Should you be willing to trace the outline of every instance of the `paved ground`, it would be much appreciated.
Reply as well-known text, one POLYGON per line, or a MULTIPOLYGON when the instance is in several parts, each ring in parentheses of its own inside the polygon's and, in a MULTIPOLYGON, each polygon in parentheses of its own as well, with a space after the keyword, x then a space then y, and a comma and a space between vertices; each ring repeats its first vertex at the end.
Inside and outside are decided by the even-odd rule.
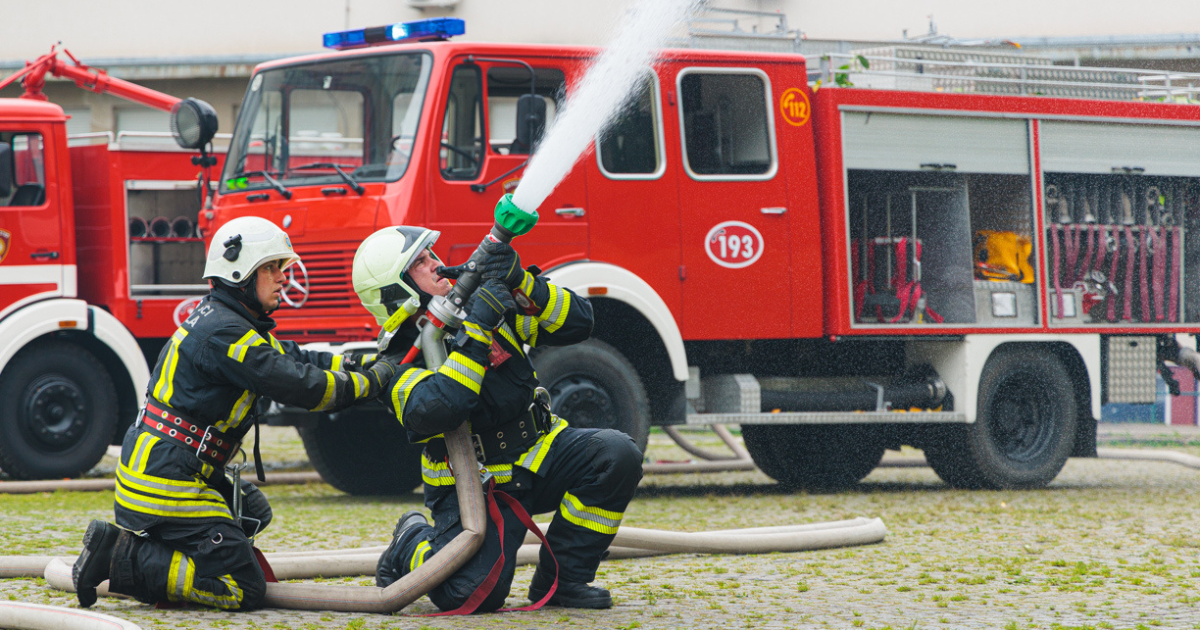
MULTIPOLYGON (((1072 460, 1048 490, 1021 492, 965 492, 948 490, 928 468, 881 468, 854 491, 827 495, 788 494, 758 472, 652 477, 644 481, 625 521, 629 525, 686 531, 834 520, 856 516, 880 516, 889 525, 888 539, 880 545, 805 553, 750 556, 693 555, 609 562, 602 566, 599 581, 612 589, 618 606, 609 611, 587 612, 556 609, 459 619, 411 617, 407 614, 434 612, 427 600, 419 601, 402 615, 390 616, 272 611, 232 615, 195 608, 165 612, 118 600, 104 601, 97 607, 149 627, 365 628, 543 628, 553 625, 595 628, 1200 628, 1200 537, 1196 536, 1200 471, 1168 464, 1104 460, 1072 460)), ((269 488, 277 522, 259 540, 270 551, 383 544, 397 515, 420 504, 420 495, 382 498, 345 497, 324 484, 269 488)), ((111 515, 111 494, 56 493, 1 497, 0 546, 10 554, 72 553, 88 519, 111 515)), ((0 597, 69 606, 74 600, 51 591, 39 580, 0 581, 0 597)), ((1161 437, 1143 438, 1142 429, 1121 425, 1103 436, 1106 445, 1156 446, 1161 437)), ((273 430, 263 442, 294 458, 294 440, 286 430, 273 430)), ((683 459, 683 454, 656 434, 651 448, 654 458, 683 459)), ((520 605, 532 569, 521 569, 509 604, 520 605)), ((1186 449, 1195 433, 1169 439, 1186 449)))

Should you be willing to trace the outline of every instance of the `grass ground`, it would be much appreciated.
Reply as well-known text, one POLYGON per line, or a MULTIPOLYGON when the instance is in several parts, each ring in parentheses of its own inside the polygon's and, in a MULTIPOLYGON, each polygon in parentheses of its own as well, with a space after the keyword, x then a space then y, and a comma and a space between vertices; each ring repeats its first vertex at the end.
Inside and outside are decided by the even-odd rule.
MULTIPOLYGON (((163 611, 121 600, 102 601, 97 608, 150 627, 313 628, 544 628, 552 625, 597 628, 1200 628, 1200 538, 1194 535, 1199 516, 1200 471, 1167 464, 1101 460, 1072 460, 1048 489, 1033 491, 967 492, 949 489, 927 468, 880 468, 850 492, 819 495, 785 492, 759 472, 646 477, 624 521, 631 526, 690 531, 835 520, 857 516, 881 517, 890 529, 884 544, 804 553, 746 556, 686 555, 606 562, 597 580, 612 590, 617 605, 610 611, 546 610, 462 618, 421 618, 408 615, 435 611, 426 599, 395 616, 269 611, 235 614, 197 608, 163 611)), ((393 497, 348 497, 324 484, 267 487, 277 520, 258 540, 267 551, 329 549, 386 543, 397 515, 422 506, 419 493, 393 497)), ((74 554, 89 518, 111 518, 111 493, 58 493, 0 496, 0 539, 5 554, 74 554)), ((0 581, 0 598, 73 606, 73 597, 50 590, 41 579, 0 581)), ((299 461, 304 455, 291 429, 270 429, 264 437, 264 452, 277 464, 299 461)), ((652 435, 651 459, 686 459, 664 435, 652 435)), ((509 604, 521 606, 532 568, 521 568, 509 604)), ((333 581, 369 585, 369 577, 333 581)))

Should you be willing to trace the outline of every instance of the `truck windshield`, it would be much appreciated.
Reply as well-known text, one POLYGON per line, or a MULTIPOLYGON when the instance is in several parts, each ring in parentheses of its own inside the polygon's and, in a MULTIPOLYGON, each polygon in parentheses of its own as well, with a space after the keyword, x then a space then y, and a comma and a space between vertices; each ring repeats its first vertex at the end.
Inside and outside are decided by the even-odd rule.
POLYGON ((241 106, 222 180, 222 192, 271 187, 267 173, 285 187, 353 182, 393 181, 403 176, 410 159, 432 63, 430 54, 418 52, 327 61, 268 70, 255 74, 241 106))

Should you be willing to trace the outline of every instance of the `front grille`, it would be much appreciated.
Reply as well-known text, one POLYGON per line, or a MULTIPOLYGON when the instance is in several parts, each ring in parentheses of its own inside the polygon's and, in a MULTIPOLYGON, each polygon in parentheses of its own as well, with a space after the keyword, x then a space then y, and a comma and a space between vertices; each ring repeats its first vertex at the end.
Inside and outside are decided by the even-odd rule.
POLYGON ((354 291, 351 278, 353 258, 358 244, 354 242, 331 242, 327 243, 297 243, 295 249, 307 270, 310 290, 307 302, 299 309, 291 309, 285 305, 277 314, 288 316, 361 314, 362 309, 358 298, 354 291))

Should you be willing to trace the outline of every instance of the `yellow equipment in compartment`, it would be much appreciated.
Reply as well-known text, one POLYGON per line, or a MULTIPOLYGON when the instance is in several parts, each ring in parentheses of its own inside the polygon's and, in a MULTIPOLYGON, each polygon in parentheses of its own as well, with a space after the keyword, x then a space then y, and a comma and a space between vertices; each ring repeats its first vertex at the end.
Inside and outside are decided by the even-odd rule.
POLYGON ((974 235, 975 275, 977 279, 995 281, 1034 283, 1034 271, 1029 261, 1032 250, 1032 243, 1029 237, 1009 231, 978 230, 974 235))

